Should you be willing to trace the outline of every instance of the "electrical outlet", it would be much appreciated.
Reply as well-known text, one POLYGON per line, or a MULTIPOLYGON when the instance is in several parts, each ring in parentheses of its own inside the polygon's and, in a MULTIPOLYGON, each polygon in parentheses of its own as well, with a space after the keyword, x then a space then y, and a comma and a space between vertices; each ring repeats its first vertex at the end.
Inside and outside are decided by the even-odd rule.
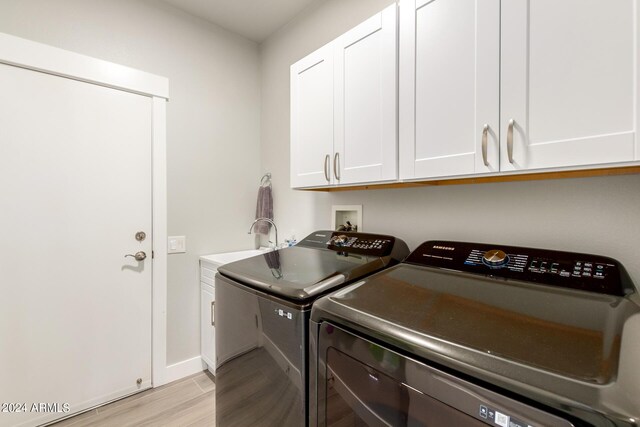
POLYGON ((168 236, 168 254, 182 253, 186 253, 186 236, 168 236))

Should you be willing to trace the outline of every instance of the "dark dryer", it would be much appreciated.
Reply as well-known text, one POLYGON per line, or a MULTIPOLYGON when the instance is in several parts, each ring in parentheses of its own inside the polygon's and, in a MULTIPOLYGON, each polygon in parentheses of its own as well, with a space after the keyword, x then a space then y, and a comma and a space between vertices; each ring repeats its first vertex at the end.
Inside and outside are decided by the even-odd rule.
POLYGON ((312 304, 319 297, 389 266, 396 264, 410 253, 404 242, 391 236, 360 233, 317 231, 301 241, 298 245, 225 265, 219 268, 215 283, 216 303, 215 321, 216 327, 216 425, 226 427, 267 426, 306 426, 308 397, 308 321, 312 304))
POLYGON ((504 427, 551 426, 637 426, 640 418, 640 307, 637 293, 623 267, 613 259, 591 255, 511 247, 432 240, 421 245, 402 263, 318 300, 314 305, 310 325, 310 426, 360 427, 365 426, 500 426, 504 427))

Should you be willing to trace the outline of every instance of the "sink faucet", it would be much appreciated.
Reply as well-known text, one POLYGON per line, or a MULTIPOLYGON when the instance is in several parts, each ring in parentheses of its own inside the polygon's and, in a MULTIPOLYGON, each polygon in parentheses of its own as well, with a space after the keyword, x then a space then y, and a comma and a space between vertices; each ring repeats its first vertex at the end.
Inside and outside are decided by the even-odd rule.
POLYGON ((256 223, 263 221, 266 222, 270 223, 272 225, 275 232, 275 249, 278 249, 278 233, 276 225, 274 221, 268 218, 266 218, 262 217, 257 219, 252 223, 248 232, 250 235, 256 223))

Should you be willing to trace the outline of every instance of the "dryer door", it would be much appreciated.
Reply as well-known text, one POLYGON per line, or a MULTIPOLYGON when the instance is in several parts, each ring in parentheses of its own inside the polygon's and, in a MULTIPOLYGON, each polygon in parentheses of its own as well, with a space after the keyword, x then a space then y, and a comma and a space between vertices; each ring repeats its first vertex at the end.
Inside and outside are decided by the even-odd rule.
POLYGON ((364 338, 359 337, 329 323, 323 323, 320 327, 318 353, 317 426, 371 427, 386 426, 443 426, 448 425, 478 427, 489 425, 525 427, 529 425, 572 426, 569 422, 463 380, 376 344, 364 338))
MULTIPOLYGON (((459 411, 408 386, 400 381, 353 358, 331 347, 327 353, 327 381, 326 426, 442 426, 449 425, 482 427, 483 423, 459 411)), ((385 361, 391 365, 400 360, 392 360, 385 361)))

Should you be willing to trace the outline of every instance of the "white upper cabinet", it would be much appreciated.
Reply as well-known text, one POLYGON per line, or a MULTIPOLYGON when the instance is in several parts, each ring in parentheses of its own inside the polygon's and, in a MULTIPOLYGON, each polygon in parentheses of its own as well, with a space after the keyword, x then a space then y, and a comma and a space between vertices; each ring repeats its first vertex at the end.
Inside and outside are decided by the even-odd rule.
POLYGON ((634 160, 634 146, 636 137, 637 73, 637 36, 635 26, 637 22, 636 0, 534 0, 509 0, 502 2, 501 123, 502 146, 501 151, 501 169, 505 171, 614 163, 634 160))
POLYGON ((637 139, 638 69, 637 0, 507 0, 400 0, 400 179, 413 179, 524 170, 590 166, 639 160, 637 139))
POLYGON ((499 171, 499 50, 500 0, 471 1, 467 0, 402 0, 400 8, 400 121, 401 179, 407 179, 494 172, 499 171))
POLYGON ((291 186, 295 188, 398 180, 397 99, 397 6, 394 4, 315 52, 291 66, 291 186))
POLYGON ((582 169, 598 166, 623 166, 640 161, 640 142, 636 134, 640 119, 639 0, 403 0, 391 6, 291 67, 292 187, 315 187, 408 180, 495 175, 507 172, 582 169))
POLYGON ((334 41, 335 95, 334 118, 335 122, 333 171, 336 182, 342 184, 393 180, 397 179, 397 58, 397 8, 394 4, 340 37, 334 41))
POLYGON ((290 178, 292 187, 305 187, 322 186, 331 184, 330 163, 333 157, 334 119, 333 74, 334 74, 332 46, 327 45, 291 66, 291 113, 290 178))

